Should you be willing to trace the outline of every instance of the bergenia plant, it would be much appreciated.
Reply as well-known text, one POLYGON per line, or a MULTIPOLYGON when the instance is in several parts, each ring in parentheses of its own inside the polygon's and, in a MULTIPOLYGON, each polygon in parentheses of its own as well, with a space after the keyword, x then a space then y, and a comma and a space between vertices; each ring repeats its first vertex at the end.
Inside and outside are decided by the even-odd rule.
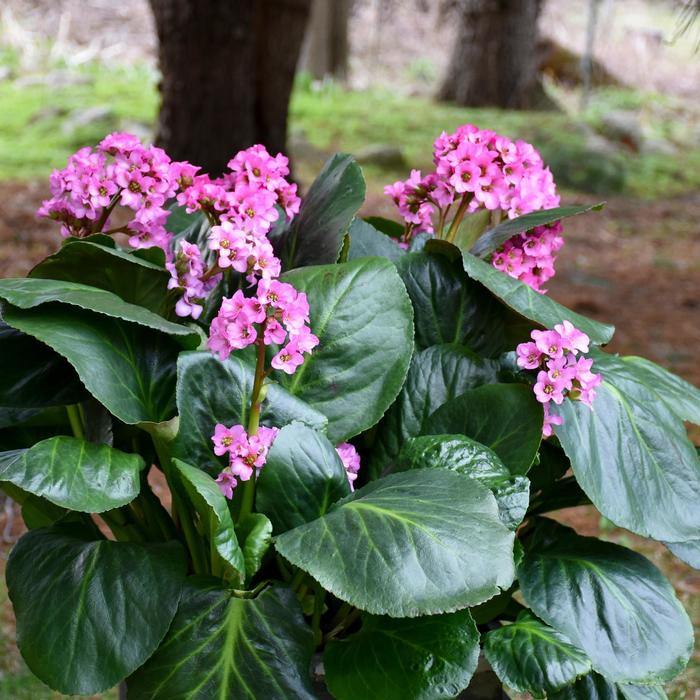
POLYGON ((561 220, 591 207, 560 207, 553 179, 533 146, 467 125, 435 141, 435 171, 386 188, 405 222, 357 216, 366 190, 360 169, 349 155, 333 156, 301 202, 284 158, 257 145, 234 156, 225 175, 214 179, 127 134, 111 134, 94 149, 82 149, 51 177, 52 196, 39 213, 60 222, 64 243, 22 279, 0 280, 3 324, 0 328, 0 486, 20 504, 28 532, 13 546, 6 578, 16 616, 19 648, 33 673, 61 693, 92 694, 121 683, 132 700, 287 699, 335 697, 341 700, 434 700, 468 695, 480 656, 508 688, 537 698, 635 700, 664 697, 663 685, 684 669, 693 648, 693 627, 670 585, 650 561, 623 546, 579 535, 558 520, 558 510, 590 503, 616 525, 659 541, 691 566, 700 566, 700 462, 683 421, 700 423, 700 391, 650 361, 603 352, 614 329, 556 304, 543 290, 563 241, 561 220))

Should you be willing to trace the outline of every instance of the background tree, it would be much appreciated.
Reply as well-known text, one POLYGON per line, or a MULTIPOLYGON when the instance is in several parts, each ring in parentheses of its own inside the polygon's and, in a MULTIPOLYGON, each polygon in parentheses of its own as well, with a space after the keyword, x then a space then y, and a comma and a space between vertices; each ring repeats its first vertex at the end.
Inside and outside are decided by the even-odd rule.
POLYGON ((438 94, 439 99, 467 106, 494 106, 512 109, 525 109, 541 106, 544 96, 538 76, 537 23, 542 0, 452 0, 446 4, 446 11, 455 13, 458 24, 457 33, 446 76, 438 94))
POLYGON ((300 70, 309 72, 314 78, 321 80, 329 76, 341 81, 347 78, 349 45, 348 38, 348 23, 351 0, 313 0, 309 21, 299 63, 300 70))
POLYGON ((299 54, 312 0, 150 0, 159 41, 159 61, 162 78, 160 86, 161 100, 157 141, 175 159, 190 160, 212 174, 222 173, 232 154, 255 143, 263 143, 274 153, 285 150, 288 104, 299 54))

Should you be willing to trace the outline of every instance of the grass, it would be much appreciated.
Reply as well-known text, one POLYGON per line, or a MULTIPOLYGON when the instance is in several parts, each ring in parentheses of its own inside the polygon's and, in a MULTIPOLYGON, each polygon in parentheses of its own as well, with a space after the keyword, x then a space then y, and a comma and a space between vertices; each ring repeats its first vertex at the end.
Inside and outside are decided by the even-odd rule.
MULTIPOLYGON (((341 150, 355 153, 369 144, 386 144, 399 147, 410 167, 431 168, 431 143, 442 130, 452 130, 466 121, 532 142, 550 165, 561 188, 603 194, 620 193, 643 198, 664 198, 700 189, 700 149, 692 126, 695 113, 679 102, 653 94, 619 88, 597 91, 583 119, 574 119, 566 112, 514 112, 495 109, 471 109, 439 104, 424 98, 408 97, 382 90, 352 92, 330 83, 318 88, 302 78, 294 91, 290 109, 291 131, 325 153, 341 150), (605 112, 611 109, 633 109, 641 115, 645 132, 667 144, 673 153, 634 153, 620 149, 591 147, 589 132, 598 128, 605 112)), ((0 180, 23 180, 47 177, 51 168, 60 167, 77 148, 95 143, 112 129, 135 130, 147 134, 157 111, 156 75, 145 66, 117 67, 93 63, 68 72, 58 65, 45 72, 55 76, 54 81, 30 77, 0 83, 0 180), (102 116, 86 124, 74 126, 86 109, 103 108, 102 116)), ((385 182, 407 175, 408 168, 377 171, 369 167, 370 180, 385 182)), ((0 53, 0 63, 14 64, 11 53, 0 53)), ((558 94, 566 104, 568 95, 558 94)))

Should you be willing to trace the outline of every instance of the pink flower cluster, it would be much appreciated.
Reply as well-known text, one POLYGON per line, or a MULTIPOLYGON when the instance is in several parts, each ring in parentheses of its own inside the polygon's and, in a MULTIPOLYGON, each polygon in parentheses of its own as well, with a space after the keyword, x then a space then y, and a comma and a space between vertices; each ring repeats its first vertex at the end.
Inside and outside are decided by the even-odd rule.
POLYGON ((218 355, 222 360, 227 358, 233 350, 244 348, 261 339, 265 345, 281 345, 287 341, 271 360, 272 367, 292 375, 304 360, 303 354, 308 353, 319 344, 318 338, 312 334, 309 327, 309 304, 305 293, 296 291, 292 285, 275 280, 262 279, 258 284, 255 296, 246 297, 240 289, 231 298, 224 298, 217 316, 211 323, 208 345, 211 351, 218 355))
MULTIPOLYGON (((554 208, 560 203, 552 175, 533 146, 521 140, 513 141, 490 130, 481 130, 467 123, 451 134, 443 132, 433 144, 435 171, 423 176, 419 170, 413 170, 409 179, 385 187, 385 193, 392 198, 407 224, 408 237, 420 232, 435 232, 435 218, 443 226, 450 210, 457 202, 467 202, 467 213, 480 209, 501 210, 511 219, 536 210, 554 208)), ((560 226, 540 227, 514 237, 493 259, 494 266, 512 276, 522 280, 537 289, 554 274, 554 254, 561 247, 560 226)))
POLYGON ((493 255, 491 261, 495 268, 527 284, 537 291, 543 293, 542 285, 554 276, 555 272, 554 265, 557 253, 563 245, 564 241, 561 235, 562 227, 561 222, 556 222, 548 226, 540 226, 515 236, 507 241, 498 252, 493 255))
POLYGON ((125 225, 130 234, 129 245, 135 248, 159 246, 167 250, 171 235, 164 227, 169 213, 163 206, 180 188, 189 184, 198 169, 186 162, 172 162, 163 149, 143 145, 137 137, 127 133, 113 133, 101 141, 96 148, 82 148, 69 158, 66 168, 53 171, 50 181, 52 198, 43 202, 37 214, 60 221, 62 225, 61 233, 65 236, 84 236, 106 228, 108 215, 118 204, 134 212, 133 218, 125 225))
POLYGON ((595 390, 602 380, 601 375, 591 372, 593 359, 577 356, 578 352, 585 353, 589 351, 589 337, 568 321, 555 325, 553 330, 533 330, 531 334, 532 342, 520 343, 516 349, 518 367, 529 370, 538 370, 537 379, 534 389, 537 400, 543 404, 545 412, 543 434, 546 438, 552 435, 552 425, 562 425, 562 417, 549 414, 550 401, 560 405, 567 398, 581 401, 590 407, 595 397, 595 390))
POLYGON ((280 275, 280 262, 275 256, 266 235, 279 217, 278 207, 282 208, 290 220, 301 208, 296 185, 288 182, 286 178, 289 174, 288 160, 283 154, 272 157, 262 145, 256 145, 237 154, 228 164, 231 171, 216 179, 203 175, 196 176, 191 185, 177 197, 190 213, 199 210, 205 212, 213 224, 209 239, 209 248, 217 253, 219 267, 225 269, 230 267, 241 273, 246 273, 249 282, 254 283, 258 278, 271 279, 280 275))
POLYGON ((229 464, 219 475, 216 480, 225 497, 231 499, 238 480, 247 481, 252 477, 254 469, 257 476, 266 461, 268 452, 278 432, 278 428, 259 427, 255 435, 248 435, 243 425, 235 425, 228 428, 222 424, 217 424, 212 438, 215 455, 220 456, 228 454, 229 464))
POLYGON ((355 447, 350 443, 345 442, 336 446, 336 450, 345 468, 350 485, 351 491, 354 491, 354 482, 357 478, 360 468, 360 457, 355 447))
POLYGON ((182 295, 175 305, 176 314, 181 317, 191 316, 195 320, 199 318, 203 309, 203 304, 206 298, 220 280, 222 275, 217 273, 205 278, 205 267, 198 245, 181 240, 179 249, 174 261, 166 262, 166 267, 171 275, 168 285, 169 289, 182 289, 182 295))

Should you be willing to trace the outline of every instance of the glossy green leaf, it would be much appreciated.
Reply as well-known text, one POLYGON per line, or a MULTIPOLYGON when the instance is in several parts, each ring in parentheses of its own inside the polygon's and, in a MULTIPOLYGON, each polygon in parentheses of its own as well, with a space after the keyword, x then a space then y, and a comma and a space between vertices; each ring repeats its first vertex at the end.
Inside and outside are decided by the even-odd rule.
POLYGON ((484 258, 498 249, 501 245, 514 236, 540 226, 545 226, 567 218, 592 211, 598 211, 604 206, 603 202, 593 205, 569 206, 535 211, 516 218, 507 220, 483 233, 469 251, 472 255, 484 258))
POLYGON ((57 505, 72 510, 98 513, 127 504, 137 496, 140 489, 139 474, 145 463, 139 455, 125 453, 107 446, 94 444, 73 437, 59 436, 40 441, 28 450, 15 453, 17 458, 9 460, 0 458, 0 481, 8 481, 28 492, 45 498, 57 505))
POLYGON ((542 698, 572 683, 591 670, 591 663, 585 653, 573 645, 567 637, 539 620, 529 611, 523 611, 514 623, 492 630, 485 636, 484 651, 486 658, 503 683, 519 693, 529 693, 536 698, 542 698))
POLYGON ((597 673, 592 673, 585 676, 572 685, 566 687, 555 693, 549 695, 549 700, 666 700, 667 696, 660 686, 652 685, 638 685, 613 683, 597 673))
POLYGON ((463 434, 491 448, 514 475, 527 473, 536 456, 540 444, 543 419, 543 408, 536 400, 530 387, 522 384, 489 384, 469 391, 447 402, 435 411, 426 422, 423 432, 427 434, 463 434))
POLYGON ((211 700, 260 700, 264 699, 315 700, 309 678, 309 668, 314 646, 311 630, 306 624, 294 594, 288 589, 275 587, 267 589, 255 598, 237 598, 232 593, 216 586, 216 582, 192 578, 184 590, 178 611, 167 636, 155 654, 127 682, 129 700, 211 700))
POLYGON ((659 400, 665 403, 669 410, 683 421, 688 421, 700 426, 700 390, 662 367, 641 357, 613 355, 596 349, 591 354, 595 364, 595 368, 625 392, 628 385, 640 384, 656 394, 659 400))
POLYGON ((326 163, 304 198, 299 212, 278 241, 272 238, 273 244, 285 270, 304 266, 334 263, 338 260, 344 237, 365 196, 365 184, 361 169, 352 156, 340 153, 331 157, 326 163))
POLYGON ((203 258, 209 265, 216 259, 216 253, 208 248, 208 238, 211 229, 211 225, 205 214, 200 211, 187 214, 186 207, 174 205, 170 207, 170 213, 166 225, 166 229, 174 234, 173 241, 176 246, 182 240, 197 245, 201 252, 203 258))
POLYGON ((592 410, 580 402, 566 401, 556 408, 556 413, 564 418, 564 424, 554 429, 570 461, 579 484, 600 512, 616 524, 644 536, 672 542, 697 538, 700 527, 700 459, 687 437, 684 424, 655 393, 644 385, 609 371, 600 362, 593 367, 603 371, 604 382, 598 387, 592 410))
POLYGON ((462 435, 432 435, 413 438, 406 442, 397 459, 397 470, 431 468, 450 469, 482 483, 490 489, 498 502, 500 518, 507 527, 514 529, 521 523, 527 510, 529 502, 529 480, 523 476, 512 476, 495 452, 484 445, 462 435))
POLYGON ((486 262, 468 253, 463 253, 464 268, 469 276, 482 284, 509 307, 531 321, 547 328, 568 320, 580 330, 586 333, 594 344, 606 344, 612 339, 614 327, 587 318, 562 306, 546 295, 538 293, 528 285, 496 269, 486 262))
POLYGON ((394 267, 389 261, 376 258, 362 258, 348 263, 299 269, 284 275, 282 279, 307 295, 310 308, 311 330, 319 339, 319 345, 292 376, 276 371, 275 376, 289 391, 328 417, 328 438, 336 444, 358 434, 376 423, 395 399, 405 379, 413 348, 412 308, 404 287, 394 267))
POLYGON ((26 310, 56 302, 136 324, 180 338, 182 342, 190 347, 196 347, 199 342, 198 334, 186 326, 170 322, 143 307, 128 303, 113 293, 88 285, 72 282, 33 278, 0 280, 0 297, 15 307, 26 310))
POLYGON ((276 534, 286 531, 315 519, 327 512, 333 503, 351 492, 344 465, 334 447, 325 436, 299 423, 293 423, 280 430, 268 454, 265 466, 260 475, 256 491, 256 509, 268 516, 276 534))
POLYGON ((499 520, 497 502, 486 487, 457 473, 440 469, 422 469, 392 475, 370 483, 339 503, 321 518, 281 534, 276 541, 277 551, 294 565, 306 571, 336 597, 368 612, 395 617, 409 617, 453 611, 481 603, 510 585, 513 578, 513 534, 499 520))
POLYGON ((350 247, 348 259, 352 260, 360 257, 371 256, 380 256, 395 261, 407 253, 400 247, 397 242, 362 219, 353 219, 348 232, 350 236, 350 247))
POLYGON ((372 476, 378 476, 391 465, 406 440, 421 433, 430 415, 444 403, 462 394, 468 390, 483 384, 497 382, 499 364, 494 360, 483 359, 457 346, 439 345, 414 353, 405 383, 399 395, 379 425, 377 439, 372 451, 369 469, 372 476))
POLYGON ((23 536, 13 549, 7 567, 7 583, 17 620, 18 645, 31 671, 52 688, 66 694, 91 694, 110 688, 141 665, 156 649, 165 635, 176 611, 184 575, 185 564, 182 550, 177 543, 150 545, 84 540, 79 527, 57 526, 52 528, 33 530, 23 536))
POLYGON ((272 539, 272 523, 264 514, 253 512, 244 517, 236 527, 239 540, 242 544, 245 568, 247 578, 251 578, 260 568, 264 557, 270 546, 272 539))
POLYGON ((377 230, 394 239, 399 238, 404 234, 405 229, 405 225, 401 222, 377 216, 364 217, 364 221, 365 221, 377 230))
POLYGON ((235 572, 245 578, 245 565, 244 556, 237 539, 227 501, 215 481, 205 472, 174 458, 173 465, 182 486, 199 517, 203 528, 222 560, 235 572))
MULTIPOLYGON (((220 472, 222 463, 213 453, 212 437, 217 422, 230 426, 236 424, 247 425, 249 407, 254 377, 254 366, 239 352, 222 362, 208 351, 183 353, 178 357, 177 401, 180 418, 179 430, 174 447, 175 456, 214 475, 220 472)), ((327 422, 325 416, 288 392, 278 384, 271 384, 268 388, 262 411, 262 419, 265 424, 281 427, 296 419, 316 429, 323 430, 327 422)))
POLYGON ((167 311, 168 282, 171 276, 165 268, 137 257, 132 253, 100 244, 89 239, 70 239, 57 252, 46 258, 31 270, 28 277, 72 282, 91 286, 114 294, 129 304, 143 307, 157 314, 163 314, 167 311))
POLYGON ((88 395, 70 364, 63 358, 46 345, 0 321, 0 364, 3 368, 0 378, 0 406, 9 409, 13 408, 17 409, 65 405, 77 403, 85 399, 88 395))
POLYGON ((438 254, 426 252, 406 254, 397 261, 397 268, 405 285, 414 308, 416 345, 419 350, 438 344, 455 343, 468 346, 473 351, 489 355, 498 354, 507 348, 503 307, 479 285, 471 281, 463 272, 459 263, 450 261, 438 254))
POLYGON ((454 234, 454 245, 460 250, 468 250, 474 243, 488 228, 490 224, 492 212, 486 209, 482 209, 469 214, 465 215, 457 230, 454 234))
POLYGON ((518 568, 518 576, 523 596, 537 615, 568 638, 588 655, 595 669, 613 681, 635 683, 657 683, 670 680, 685 667, 693 648, 693 629, 688 617, 670 585, 657 568, 641 555, 618 545, 576 535, 573 530, 547 520, 539 523, 533 540, 518 568))
POLYGON ((4 307, 4 318, 12 326, 44 342, 69 361, 90 393, 114 415, 125 423, 133 424, 145 421, 157 422, 171 418, 174 413, 175 363, 179 348, 172 338, 164 334, 141 326, 62 304, 43 304, 39 308, 23 310, 8 306, 4 307))
POLYGON ((365 615, 359 632, 342 641, 332 640, 326 647, 323 658, 327 684, 333 696, 339 700, 367 700, 371 698, 386 700, 449 700, 467 687, 476 668, 479 654, 479 633, 468 609, 454 613, 409 619, 400 619, 365 615))

